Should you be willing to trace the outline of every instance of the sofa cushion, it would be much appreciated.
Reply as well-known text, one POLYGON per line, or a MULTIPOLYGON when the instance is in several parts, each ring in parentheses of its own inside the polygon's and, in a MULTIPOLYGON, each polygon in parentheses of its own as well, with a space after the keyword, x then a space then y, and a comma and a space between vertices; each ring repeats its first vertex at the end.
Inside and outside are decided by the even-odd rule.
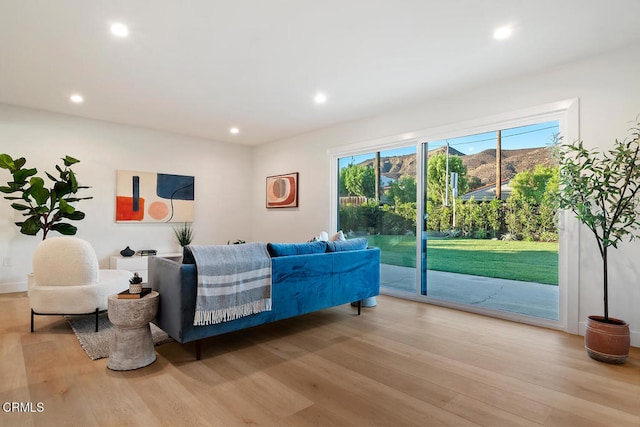
POLYGON ((302 255, 318 253, 322 253, 327 251, 327 243, 323 241, 314 241, 316 242, 298 243, 268 243, 267 248, 269 253, 272 257, 296 255, 302 255))
POLYGON ((363 250, 367 248, 368 242, 366 238, 357 238, 355 239, 343 240, 331 241, 327 242, 327 252, 351 251, 354 250, 363 250))

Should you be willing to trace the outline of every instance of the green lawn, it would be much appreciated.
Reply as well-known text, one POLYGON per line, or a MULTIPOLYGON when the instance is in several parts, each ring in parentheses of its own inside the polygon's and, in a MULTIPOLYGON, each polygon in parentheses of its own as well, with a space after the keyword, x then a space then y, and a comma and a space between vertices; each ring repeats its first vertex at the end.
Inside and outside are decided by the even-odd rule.
MULTIPOLYGON (((468 239, 444 239, 430 238, 427 242, 427 269, 474 275, 558 285, 558 243, 468 239)), ((369 245, 379 247, 381 251, 381 263, 411 267, 415 267, 415 236, 368 236, 369 245)))

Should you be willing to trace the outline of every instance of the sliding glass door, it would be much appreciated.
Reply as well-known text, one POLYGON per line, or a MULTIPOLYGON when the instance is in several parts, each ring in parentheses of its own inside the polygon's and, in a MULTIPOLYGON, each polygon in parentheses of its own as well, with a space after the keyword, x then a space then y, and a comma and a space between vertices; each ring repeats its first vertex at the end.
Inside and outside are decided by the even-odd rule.
POLYGON ((417 178, 416 146, 412 146, 372 152, 338 158, 338 230, 342 230, 348 238, 359 237, 366 237, 370 245, 381 248, 381 286, 395 291, 416 294, 416 240, 417 178))
POLYGON ((419 294, 451 302, 558 321, 558 235, 552 203, 553 193, 557 188, 557 166, 551 154, 551 146, 559 131, 559 122, 553 121, 512 128, 502 129, 422 144, 422 196, 421 229, 419 294))

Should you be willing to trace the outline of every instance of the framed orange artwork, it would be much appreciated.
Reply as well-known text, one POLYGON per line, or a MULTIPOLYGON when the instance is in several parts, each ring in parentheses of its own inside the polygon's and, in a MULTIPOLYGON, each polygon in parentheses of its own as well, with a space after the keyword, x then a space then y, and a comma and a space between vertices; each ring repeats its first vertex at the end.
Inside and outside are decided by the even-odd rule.
POLYGON ((286 174, 266 177, 266 208, 285 208, 298 207, 298 172, 286 174))
POLYGON ((193 222, 195 197, 194 193, 195 181, 193 176, 189 176, 135 171, 118 170, 117 174, 116 193, 116 222, 193 222))

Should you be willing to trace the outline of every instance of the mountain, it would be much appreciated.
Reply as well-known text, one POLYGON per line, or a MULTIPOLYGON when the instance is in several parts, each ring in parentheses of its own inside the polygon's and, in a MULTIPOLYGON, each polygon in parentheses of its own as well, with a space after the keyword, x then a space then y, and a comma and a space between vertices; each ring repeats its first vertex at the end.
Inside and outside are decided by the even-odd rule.
MULTIPOLYGON (((540 147, 511 150, 502 150, 502 180, 511 179, 516 173, 527 170, 533 170, 538 165, 551 167, 556 165, 549 148, 540 147)), ((461 157, 463 165, 467 168, 467 177, 479 177, 482 186, 495 182, 496 168, 495 163, 496 149, 488 149, 479 153, 466 155, 450 147, 449 154, 461 157)), ((416 176, 416 158, 414 154, 381 158, 381 175, 395 180, 405 175, 416 176)), ((436 154, 445 152, 445 146, 428 152, 430 156, 436 154)), ((361 165, 374 167, 374 158, 359 163, 361 165)))
MULTIPOLYGON (((556 163, 552 156, 550 148, 540 147, 538 148, 532 148, 513 150, 502 150, 502 180, 512 179, 518 172, 530 170, 534 170, 537 165, 542 165, 548 167, 554 167, 556 163)), ((496 153, 496 149, 489 149, 479 153, 462 157, 462 162, 467 168, 467 177, 475 176, 479 178, 482 185, 494 184, 496 176, 496 168, 495 164, 496 153)))

